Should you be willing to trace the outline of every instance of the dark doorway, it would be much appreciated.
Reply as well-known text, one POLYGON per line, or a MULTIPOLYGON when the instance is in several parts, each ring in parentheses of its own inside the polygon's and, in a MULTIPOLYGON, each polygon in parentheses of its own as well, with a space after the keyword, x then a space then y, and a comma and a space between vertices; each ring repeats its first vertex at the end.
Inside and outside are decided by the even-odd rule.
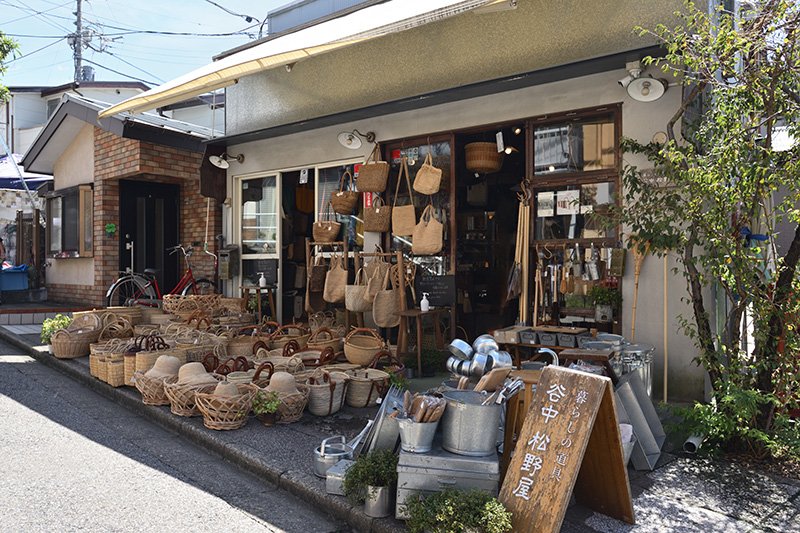
POLYGON ((179 263, 182 259, 181 254, 168 255, 167 248, 179 244, 178 216, 179 208, 179 186, 175 185, 136 181, 120 180, 120 217, 119 224, 120 246, 120 271, 132 266, 135 272, 143 272, 146 267, 156 269, 158 282, 163 292, 168 292, 177 284, 179 263), (133 265, 131 265, 131 250, 125 248, 128 242, 133 243, 133 265))

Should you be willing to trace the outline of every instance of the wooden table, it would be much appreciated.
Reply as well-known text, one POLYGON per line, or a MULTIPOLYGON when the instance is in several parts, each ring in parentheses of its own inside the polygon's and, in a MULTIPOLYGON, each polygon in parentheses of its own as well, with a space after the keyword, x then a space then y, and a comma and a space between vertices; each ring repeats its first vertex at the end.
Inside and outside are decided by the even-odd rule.
POLYGON ((277 321, 277 309, 275 305, 274 297, 275 285, 269 285, 265 287, 255 286, 240 286, 242 296, 245 300, 245 307, 249 301, 250 294, 254 293, 256 297, 256 304, 257 322, 261 324, 262 318, 262 295, 265 291, 267 293, 270 310, 270 315, 274 321, 277 321))
POLYGON ((408 338, 407 334, 409 319, 414 319, 416 324, 416 340, 417 364, 419 376, 422 374, 421 357, 422 349, 423 327, 423 318, 426 316, 431 316, 434 322, 435 347, 440 350, 444 349, 443 333, 441 327, 440 317, 446 313, 449 315, 451 309, 447 307, 438 307, 425 312, 418 309, 413 309, 405 310, 400 312, 400 325, 398 333, 398 353, 407 353, 408 345, 408 338))

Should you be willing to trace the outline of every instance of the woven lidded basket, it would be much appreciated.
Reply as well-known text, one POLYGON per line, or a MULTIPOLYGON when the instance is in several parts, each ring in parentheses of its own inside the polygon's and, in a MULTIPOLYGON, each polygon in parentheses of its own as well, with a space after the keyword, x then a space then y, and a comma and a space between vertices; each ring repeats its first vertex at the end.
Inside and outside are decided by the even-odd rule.
POLYGON ((382 398, 389 387, 389 374, 380 370, 368 368, 364 369, 353 370, 346 372, 350 377, 346 395, 346 402, 348 406, 361 408, 377 405, 379 399, 382 398))
POLYGON ((252 400, 258 390, 256 386, 249 384, 237 384, 239 395, 228 397, 218 396, 212 393, 200 392, 195 393, 195 404, 203 416, 205 428, 216 430, 230 430, 242 428, 248 422, 248 416, 252 406, 252 400))
POLYGON ((133 380, 137 389, 141 393, 143 403, 149 405, 154 405, 158 406, 165 405, 169 405, 170 401, 165 392, 165 383, 173 383, 177 381, 177 376, 166 378, 162 377, 156 378, 146 376, 144 373, 136 371, 133 380))
POLYGON ((497 144, 493 142, 474 142, 465 145, 466 159, 466 168, 472 172, 485 173, 493 173, 497 172, 501 169, 503 162, 503 153, 497 151, 497 144))
POLYGON ((344 351, 348 362, 362 366, 367 366, 371 363, 375 356, 385 345, 384 341, 374 330, 367 328, 356 328, 345 337, 344 344, 344 351))

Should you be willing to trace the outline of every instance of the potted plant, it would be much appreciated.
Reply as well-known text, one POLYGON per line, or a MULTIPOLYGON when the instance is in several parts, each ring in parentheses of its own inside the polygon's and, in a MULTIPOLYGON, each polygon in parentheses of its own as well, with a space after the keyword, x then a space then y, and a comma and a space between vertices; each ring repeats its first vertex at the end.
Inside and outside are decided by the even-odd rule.
POLYGON ((511 514, 502 503, 488 493, 475 489, 468 491, 448 489, 428 496, 418 495, 407 500, 406 505, 409 518, 406 525, 412 533, 450 533, 463 532, 486 533, 505 533, 512 530, 511 514))
POLYGON ((258 419, 266 426, 273 426, 277 421, 278 417, 277 410, 280 405, 281 401, 277 392, 260 391, 254 396, 252 407, 253 411, 258 419))
POLYGON ((398 457, 390 450, 375 450, 359 457, 347 471, 343 481, 343 489, 345 494, 352 502, 364 504, 364 512, 369 516, 378 518, 391 515, 393 504, 394 488, 397 481, 397 469, 398 457))
MULTIPOLYGON (((432 377, 438 372, 445 370, 445 358, 442 351, 430 348, 423 348, 421 355, 422 377, 432 377)), ((413 362, 416 366, 416 361, 413 362)))
POLYGON ((54 317, 45 319, 42 324, 41 336, 40 337, 42 343, 47 345, 51 354, 52 352, 51 337, 56 331, 68 327, 72 320, 68 315, 58 314, 54 317))
POLYGON ((595 320, 599 322, 608 322, 612 320, 615 313, 621 304, 622 298, 621 292, 616 288, 607 287, 599 285, 595 285, 589 289, 588 296, 595 308, 595 320))

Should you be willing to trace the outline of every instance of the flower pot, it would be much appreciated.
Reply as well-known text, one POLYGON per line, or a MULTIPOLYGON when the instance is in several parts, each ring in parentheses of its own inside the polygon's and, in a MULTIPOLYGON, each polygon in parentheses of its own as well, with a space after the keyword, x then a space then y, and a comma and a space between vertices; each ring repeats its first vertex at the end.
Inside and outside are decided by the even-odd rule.
POLYGON ((389 516, 393 510, 393 494, 392 487, 376 487, 368 485, 366 491, 366 497, 364 507, 364 511, 366 515, 375 518, 380 518, 389 516))
POLYGON ((600 322, 610 322, 613 318, 613 309, 611 305, 595 305, 595 321, 600 322))
POLYGON ((262 413, 256 415, 257 419, 262 422, 262 424, 269 427, 273 425, 278 421, 278 415, 277 411, 272 413, 262 413))

